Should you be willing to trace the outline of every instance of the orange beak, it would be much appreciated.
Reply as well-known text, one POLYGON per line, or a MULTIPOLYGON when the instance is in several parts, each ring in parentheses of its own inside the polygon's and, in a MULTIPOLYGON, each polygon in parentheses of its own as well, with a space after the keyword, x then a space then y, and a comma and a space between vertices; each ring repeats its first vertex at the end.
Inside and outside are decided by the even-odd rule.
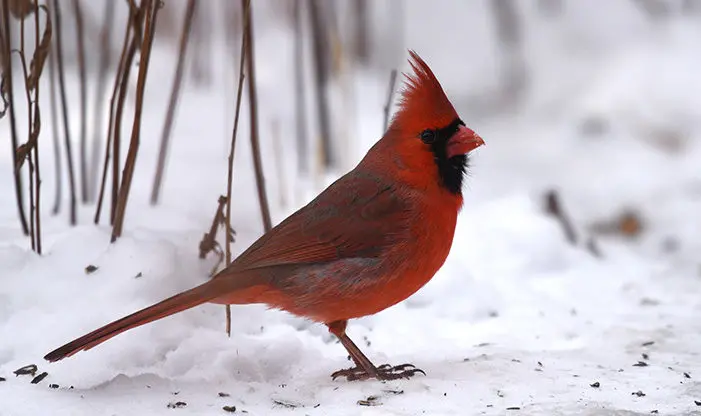
POLYGON ((485 144, 482 138, 469 128, 465 126, 460 125, 457 132, 449 139, 446 145, 446 152, 449 159, 454 156, 466 154, 479 147, 485 144))

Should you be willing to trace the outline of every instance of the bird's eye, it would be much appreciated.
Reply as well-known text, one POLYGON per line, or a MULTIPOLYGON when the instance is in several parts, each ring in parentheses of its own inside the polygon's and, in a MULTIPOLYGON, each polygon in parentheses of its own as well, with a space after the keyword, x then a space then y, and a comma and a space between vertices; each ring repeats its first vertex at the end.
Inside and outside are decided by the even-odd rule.
POLYGON ((420 137, 423 142, 427 144, 431 144, 435 141, 436 135, 436 131, 427 129, 422 132, 420 137))

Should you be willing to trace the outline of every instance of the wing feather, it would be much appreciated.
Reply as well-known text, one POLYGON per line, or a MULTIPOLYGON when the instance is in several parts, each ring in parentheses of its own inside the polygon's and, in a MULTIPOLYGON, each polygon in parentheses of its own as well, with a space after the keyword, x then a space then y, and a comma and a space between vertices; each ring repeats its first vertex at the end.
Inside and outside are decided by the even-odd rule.
POLYGON ((259 239, 233 263, 232 267, 247 269, 294 264, 320 263, 349 257, 379 257, 384 250, 400 241, 409 232, 410 207, 406 200, 400 196, 394 185, 383 180, 377 175, 352 171, 333 184, 307 205, 299 210, 259 239))

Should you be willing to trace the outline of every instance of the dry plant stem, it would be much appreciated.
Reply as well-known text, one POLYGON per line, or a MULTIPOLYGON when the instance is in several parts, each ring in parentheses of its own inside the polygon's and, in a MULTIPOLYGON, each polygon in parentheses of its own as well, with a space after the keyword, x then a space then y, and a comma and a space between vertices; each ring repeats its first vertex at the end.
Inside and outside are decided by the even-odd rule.
POLYGON ((298 171, 303 174, 307 173, 309 169, 308 162, 308 136, 306 122, 307 118, 306 113, 306 105, 304 81, 304 61, 302 19, 303 0, 295 0, 294 5, 294 30, 295 34, 294 53, 295 79, 295 105, 296 127, 296 137, 298 161, 298 171))
POLYGON ((30 210, 30 233, 31 249, 36 252, 36 243, 35 220, 35 209, 34 186, 34 163, 32 158, 29 156, 27 157, 29 172, 29 186, 30 190, 29 194, 30 210))
POLYGON ((546 211, 557 219, 561 225, 564 233, 569 243, 576 246, 577 241, 577 237, 573 226, 562 206, 559 194, 554 190, 550 190, 545 194, 546 206, 546 211))
MULTIPOLYGON (((29 154, 26 157, 28 163, 29 173, 29 203, 30 211, 29 215, 30 217, 30 235, 31 249, 36 252, 36 237, 35 214, 36 207, 35 202, 35 187, 34 189, 35 175, 34 162, 32 156, 34 150, 30 150, 29 154)), ((29 129, 28 130, 28 135, 31 136, 32 132, 31 126, 32 122, 32 106, 29 91, 25 88, 27 95, 27 107, 29 129)), ((25 82, 26 80, 26 65, 23 58, 23 54, 20 53, 23 69, 25 76, 25 82)), ((24 26, 24 19, 21 22, 21 32, 23 38, 24 26)))
POLYGON ((54 154, 54 174, 56 189, 54 201, 52 209, 52 214, 57 215, 60 209, 62 194, 62 178, 61 174, 62 170, 58 122, 56 88, 56 66, 55 53, 50 52, 48 57, 49 61, 50 102, 51 119, 52 129, 52 138, 54 154))
POLYGON ((88 198, 87 145, 87 89, 85 57, 85 51, 83 17, 80 4, 80 0, 73 0, 73 9, 75 16, 77 43, 77 57, 80 85, 80 112, 81 116, 80 129, 80 159, 79 163, 80 169, 80 175, 81 199, 83 203, 88 202, 88 198))
POLYGON ((354 46, 354 51, 356 59, 363 64, 368 64, 370 57, 370 36, 371 32, 368 25, 370 8, 367 0, 354 0, 352 5, 355 25, 354 30, 355 41, 354 46))
POLYGON ((226 1, 224 4, 224 9, 222 12, 222 16, 224 20, 226 41, 226 45, 229 50, 232 57, 233 58, 236 47, 236 41, 239 36, 238 29, 242 29, 235 23, 240 20, 239 18, 239 10, 237 4, 232 1, 226 1))
POLYGON ((589 237, 586 242, 586 249, 595 257, 600 258, 604 257, 596 241, 593 237, 589 237))
POLYGON ((326 92, 326 88, 328 84, 329 72, 329 67, 328 38, 321 10, 323 4, 318 0, 310 0, 309 5, 313 44, 313 54, 315 82, 317 101, 316 99, 319 125, 319 133, 321 141, 322 160, 322 166, 327 167, 331 167, 335 166, 334 154, 331 148, 330 131, 331 133, 328 99, 326 92))
MULTIPOLYGON (((36 176, 34 186, 35 184, 36 207, 35 214, 36 230, 36 250, 38 254, 42 254, 41 223, 41 179, 40 170, 39 147, 39 142, 38 137, 40 133, 40 117, 39 96, 40 82, 37 82, 34 89, 34 108, 33 133, 36 137, 33 154, 34 156, 35 174, 36 176)), ((35 57, 41 42, 39 34, 39 29, 40 25, 39 18, 39 6, 38 1, 34 4, 35 8, 34 12, 35 20, 35 42, 36 48, 35 53, 35 57)), ((46 16, 47 22, 50 17, 47 10, 46 16)), ((40 80, 40 74, 38 80, 40 80)))
POLYGON ((199 245, 199 258, 204 259, 207 254, 213 251, 217 251, 216 233, 220 224, 225 223, 225 218, 224 209, 227 200, 225 196, 220 196, 218 199, 218 206, 208 232, 205 233, 199 245))
MULTIPOLYGON (((110 157, 110 151, 112 147, 115 113, 115 104, 117 99, 117 95, 119 91, 120 81, 123 74, 126 61, 131 29, 132 29, 131 19, 126 19, 128 20, 126 25, 120 58, 115 77, 110 101, 109 110, 108 126, 103 168, 94 221, 95 225, 99 223, 104 197, 106 185, 106 181, 110 157)), ((114 202, 111 211, 111 223, 113 218, 113 214, 114 202)), ((117 201, 114 192, 112 196, 112 201, 117 201)), ((116 187, 113 182, 113 192, 115 191, 116 187)))
POLYGON ((382 134, 384 134, 388 127, 389 121, 389 117, 392 104, 397 74, 397 69, 392 69, 390 76, 389 88, 387 100, 384 109, 384 124, 382 134))
POLYGON ((253 25, 252 10, 249 0, 241 0, 244 11, 244 38, 245 54, 249 57, 245 60, 248 77, 248 90, 250 117, 250 136, 252 153, 259 201, 265 232, 269 231, 272 227, 269 207, 267 197, 260 153, 258 126, 258 112, 254 62, 255 58, 253 38, 253 25))
POLYGON ((53 0, 52 4, 55 17, 54 19, 56 31, 56 46, 58 70, 58 75, 60 95, 64 128, 64 134, 67 168, 68 166, 69 185, 70 211, 69 216, 71 225, 76 225, 77 221, 77 216, 76 195, 74 169, 72 155, 67 102, 65 90, 65 82, 61 34, 62 30, 61 21, 61 13, 58 0, 53 0))
POLYGON ((115 242, 117 238, 121 236, 122 232, 125 212, 134 172, 140 137, 141 117, 143 109, 143 100, 150 56, 158 14, 160 1, 156 0, 143 0, 142 9, 145 14, 145 23, 143 41, 141 49, 141 59, 139 67, 134 117, 130 142, 119 192, 111 241, 115 242))
MULTIPOLYGON (((230 151, 228 161, 227 193, 226 216, 226 233, 225 256, 227 266, 232 262, 231 253, 231 211, 233 172, 233 166, 237 133, 240 111, 244 78, 244 64, 246 61, 246 53, 248 43, 248 39, 251 35, 250 28, 251 21, 250 16, 250 0, 242 0, 244 22, 243 23, 244 32, 242 39, 240 58, 239 73, 234 121, 230 151)), ((231 331, 231 315, 230 306, 226 304, 226 332, 230 337, 231 331)), ((252 95, 250 88, 248 93, 252 95)), ((269 228, 266 225, 266 233, 269 228)), ((268 222, 270 221, 268 216, 268 222)))
POLYGON ((29 170, 29 193, 30 215, 30 235, 31 247, 33 251, 37 252, 36 242, 35 189, 34 185, 35 177, 34 161, 32 155, 35 144, 32 139, 33 134, 32 121, 33 107, 28 82, 28 73, 25 56, 25 19, 20 19, 20 46, 19 55, 23 75, 25 94, 27 105, 27 122, 28 126, 27 135, 27 142, 25 146, 29 147, 29 153, 25 156, 28 162, 29 170))
POLYGON ((184 67, 188 43, 197 3, 196 0, 188 0, 179 45, 179 52, 175 75, 171 89, 171 93, 166 116, 162 132, 156 172, 152 189, 150 202, 153 205, 157 204, 159 198, 169 144, 170 137, 184 73, 184 67))
MULTIPOLYGON (((192 57, 190 61, 190 70, 191 78, 197 86, 208 85, 211 83, 211 61, 212 63, 211 40, 210 18, 207 7, 200 10, 192 24, 192 57)), ((233 0, 227 0, 227 4, 233 2, 233 0)))
POLYGON ((112 152, 113 167, 112 174, 112 196, 110 216, 110 224, 113 225, 115 221, 118 199, 120 188, 120 164, 121 130, 122 120, 128 87, 128 83, 134 58, 142 37, 141 30, 146 3, 144 2, 140 8, 131 5, 130 19, 132 24, 132 35, 121 75, 118 93, 115 115, 112 133, 113 134, 112 143, 113 147, 112 152))
POLYGON ((88 176, 89 184, 88 182, 89 199, 94 201, 99 175, 99 168, 101 140, 101 133, 103 128, 104 114, 104 99, 107 87, 108 72, 111 61, 110 53, 111 43, 112 23, 116 1, 108 1, 105 6, 100 34, 100 42, 99 63, 94 103, 95 108, 94 115, 94 121, 92 145, 92 150, 90 160, 90 173, 88 176))
MULTIPOLYGON (((10 49, 11 47, 9 11, 8 6, 8 1, 2 1, 3 26, 4 32, 2 37, 4 42, 2 55, 4 59, 3 65, 6 78, 9 107, 12 153, 14 155, 19 145, 17 135, 17 131, 14 102, 12 74, 12 61, 10 49)), ((25 235, 29 235, 29 230, 26 217, 24 205, 22 178, 17 158, 13 156, 13 170, 16 200, 21 228, 25 235)))
MULTIPOLYGON (((218 198, 218 206, 210 228, 208 232, 204 234, 199 246, 199 258, 204 259, 208 253, 213 252, 217 255, 218 261, 213 266, 210 272, 210 277, 213 277, 216 273, 219 267, 224 260, 224 253, 216 240, 216 235, 218 227, 222 224, 226 225, 224 210, 225 205, 228 205, 225 195, 218 198)), ((230 329, 230 308, 227 304, 227 328, 230 329)))

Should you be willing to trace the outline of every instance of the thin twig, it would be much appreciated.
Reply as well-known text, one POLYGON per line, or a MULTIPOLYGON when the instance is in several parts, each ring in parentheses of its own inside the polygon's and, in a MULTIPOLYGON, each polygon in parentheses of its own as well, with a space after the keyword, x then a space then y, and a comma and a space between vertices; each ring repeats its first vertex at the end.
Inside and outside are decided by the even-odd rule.
POLYGON ((30 235, 31 249, 36 252, 36 243, 35 212, 36 207, 35 204, 34 186, 35 176, 34 162, 31 156, 32 152, 30 152, 31 155, 27 157, 29 172, 29 194, 30 216, 30 235))
MULTIPOLYGON (((2 56, 4 59, 3 66, 5 78, 4 80, 7 92, 9 106, 12 153, 14 155, 18 147, 17 131, 14 101, 12 74, 11 41, 11 36, 8 1, 2 1, 4 37, 2 56)), ((22 179, 17 158, 13 156, 13 170, 16 200, 20 223, 22 230, 25 235, 29 235, 29 230, 24 207, 23 188, 22 179)))
MULTIPOLYGON (((370 60, 370 55, 371 31, 369 26, 370 14, 370 6, 368 0, 356 0, 353 1, 354 33, 354 54, 356 59, 362 64, 367 65, 370 60)), ((398 20, 399 15, 392 20, 398 20)))
MULTIPOLYGON (((226 242, 225 246, 226 260, 226 266, 230 265, 232 260, 231 251, 231 244, 232 236, 230 232, 231 228, 231 206, 232 196, 233 166, 237 133, 242 95, 244 78, 244 64, 246 61, 246 51, 248 43, 248 39, 251 35, 250 28, 251 21, 250 16, 250 0, 242 0, 244 22, 243 27, 244 33, 242 37, 237 94, 234 121, 230 151, 228 161, 227 193, 226 218, 226 242)), ((226 331, 229 337, 231 333, 231 315, 230 306, 226 304, 226 331)), ((253 94, 250 90, 248 94, 253 94)))
MULTIPOLYGON (((50 109, 52 129, 52 138, 54 157, 54 174, 56 189, 52 210, 52 214, 55 215, 59 213, 62 196, 62 173, 61 150, 60 146, 57 108, 56 75, 57 70, 56 65, 55 53, 53 51, 48 54, 49 64, 50 100, 50 109)), ((51 15, 47 13, 47 22, 51 15)), ((53 45, 55 42, 51 42, 53 45)))
POLYGON ((323 3, 319 0, 309 0, 309 7, 312 35, 312 40, 316 99, 319 127, 319 132, 321 148, 322 166, 328 168, 336 165, 335 155, 332 149, 331 138, 331 130, 328 98, 326 89, 328 84, 329 74, 329 57, 328 34, 326 24, 322 12, 323 3))
MULTIPOLYGON (((214 252, 217 256, 217 261, 212 267, 210 273, 210 277, 214 277, 221 264, 225 259, 224 251, 216 239, 217 231, 220 225, 226 225, 224 209, 227 204, 227 200, 225 196, 220 196, 218 199, 218 206, 208 232, 204 234, 202 239, 199 244, 199 258, 204 259, 210 252, 214 252)), ((236 233, 231 227, 228 231, 233 242, 233 237, 236 233)))
POLYGON ((242 7, 248 12, 244 12, 244 28, 245 54, 249 57, 245 61, 248 78, 248 89, 250 120, 250 137, 258 196, 265 232, 269 231, 272 227, 272 224, 266 191, 261 157, 260 152, 258 128, 258 115, 254 59, 255 58, 253 36, 253 26, 252 9, 249 0, 242 0, 242 7))
MULTIPOLYGON (((211 45, 211 19, 208 15, 208 8, 204 6, 196 15, 192 25, 192 49, 191 58, 189 62, 191 78, 196 86, 208 86, 211 82, 211 70, 212 66, 211 45)), ((228 4, 234 0, 228 0, 228 4)), ((226 10, 221 12, 225 14, 226 10)))
POLYGON ((199 258, 202 259, 206 258, 207 254, 213 251, 221 250, 216 240, 216 235, 218 227, 223 223, 225 223, 225 219, 224 208, 227 201, 225 196, 220 196, 218 199, 218 206, 208 232, 203 235, 203 237, 198 246, 199 252, 199 258))
MULTIPOLYGON (((132 26, 130 17, 126 25, 120 57, 114 81, 113 88, 110 100, 107 136, 106 143, 100 189, 99 190, 94 220, 95 225, 99 223, 104 197, 108 170, 110 158, 110 152, 113 147, 113 143, 115 115, 115 105, 119 91, 120 83, 121 79, 124 75, 130 41, 129 42, 132 26)), ((118 187, 118 183, 115 185, 113 177, 113 188, 111 214, 111 223, 113 220, 114 207, 116 200, 115 192, 118 187)), ((113 167, 113 174, 118 172, 119 166, 113 167)), ((132 9, 130 8, 130 13, 137 13, 132 9)))
POLYGON ((20 50, 16 51, 19 55, 23 77, 25 94, 27 105, 27 142, 16 149, 15 157, 20 167, 26 159, 29 165, 30 223, 31 248, 40 255, 42 251, 40 211, 40 186, 41 182, 39 156, 39 138, 41 127, 39 101, 39 91, 40 79, 46 58, 50 50, 52 30, 47 8, 34 3, 30 5, 34 15, 34 22, 35 46, 30 66, 27 66, 25 34, 25 18, 20 19, 20 50), (48 13, 43 37, 39 39, 39 11, 40 7, 48 13), (30 95, 34 91, 34 100, 30 95))
POLYGON ((171 89, 171 93, 166 116, 162 132, 156 172, 152 189, 151 198, 151 205, 157 204, 160 194, 161 187, 170 137, 184 73, 184 67, 188 43, 197 3, 195 0, 188 0, 180 40, 178 58, 175 75, 171 89))
POLYGON ((110 224, 114 226, 120 190, 120 164, 121 132, 122 120, 128 87, 128 83, 131 72, 133 61, 137 50, 142 42, 141 28, 146 10, 146 1, 142 2, 140 9, 135 6, 133 0, 130 0, 130 20, 132 24, 132 36, 127 53, 120 81, 114 120, 112 131, 113 136, 112 141, 113 148, 112 151, 112 195, 110 217, 110 224))
POLYGON ((63 59, 62 42, 61 36, 62 31, 61 20, 61 13, 58 0, 53 0, 52 4, 55 15, 54 19, 56 30, 56 46, 58 69, 58 74, 60 95, 62 110, 64 129, 64 139, 66 151, 66 158, 69 176, 70 208, 70 225, 76 225, 77 221, 77 212, 76 197, 75 180, 71 144, 69 123, 68 116, 68 106, 66 97, 63 59))
POLYGON ((101 133, 103 129, 105 96, 107 88, 108 71, 111 63, 110 51, 112 44, 112 22, 114 18, 114 12, 116 1, 108 1, 105 6, 100 33, 100 39, 99 62, 94 104, 95 108, 94 115, 94 125, 92 133, 93 137, 92 142, 92 149, 90 161, 90 166, 89 183, 88 187, 90 196, 90 200, 94 200, 99 177, 100 150, 102 139, 101 133))
POLYGON ((150 56, 160 4, 160 0, 143 0, 142 9, 145 14, 145 24, 138 76, 134 116, 130 143, 125 164, 122 181, 120 186, 111 240, 113 243, 122 233, 125 212, 133 177, 140 139, 141 117, 143 109, 143 103, 146 79, 147 78, 150 56))
MULTIPOLYGON (((39 136, 41 127, 40 116, 39 96, 40 82, 39 82, 42 70, 41 65, 43 65, 38 63, 40 54, 42 54, 41 48, 44 47, 50 51, 50 43, 45 45, 43 41, 39 36, 39 5, 37 0, 34 4, 35 24, 35 49, 34 58, 32 63, 37 65, 32 69, 39 72, 36 73, 36 83, 34 86, 34 116, 32 133, 35 138, 34 153, 35 177, 36 212, 35 210, 36 234, 36 250, 38 254, 42 255, 41 222, 41 181, 39 151, 39 136)), ((49 43, 51 34, 50 25, 50 16, 47 9, 43 9, 46 11, 46 27, 44 35, 48 34, 49 43)))
POLYGON ((394 93, 397 74, 397 69, 392 69, 390 76, 389 89, 386 103, 384 107, 384 121, 382 134, 384 134, 388 127, 389 123, 389 117, 393 100, 394 93))
POLYGON ((25 19, 20 19, 20 50, 18 51, 23 75, 25 95, 27 104, 27 121, 28 127, 27 134, 28 138, 26 144, 21 147, 27 151, 25 152, 18 149, 17 154, 23 153, 23 156, 16 156, 19 160, 20 166, 24 159, 28 160, 29 170, 29 193, 30 215, 30 238, 32 250, 37 251, 36 238, 36 217, 35 213, 36 209, 35 201, 36 197, 35 192, 35 171, 34 160, 32 156, 33 151, 36 147, 36 140, 33 140, 33 125, 32 121, 33 107, 29 85, 29 77, 25 54, 25 19))
POLYGON ((80 147, 80 175, 81 199, 83 203, 87 203, 89 199, 88 190, 87 153, 87 82, 86 74, 85 51, 83 15, 79 0, 73 0, 73 9, 75 16, 77 43, 77 58, 80 86, 80 139, 79 143, 80 147))
POLYGON ((294 23, 295 41, 294 45, 295 87, 295 105, 296 127, 296 138, 298 162, 298 169, 300 173, 305 174, 309 171, 308 160, 308 142, 306 106, 304 79, 304 61, 302 16, 303 0, 295 0, 294 5, 294 23))
POLYGON ((570 244, 575 245, 577 244, 577 237, 573 226, 562 206, 559 195, 555 190, 550 190, 545 194, 546 212, 548 213, 557 219, 560 224, 567 239, 570 244))
MULTIPOLYGON (((579 239, 577 235, 570 219, 563 207, 559 193, 555 190, 550 190, 545 193, 545 208, 546 212, 556 218, 563 230, 563 232, 568 242, 574 246, 578 244, 579 239)), ((588 251, 595 257, 600 258, 602 257, 602 253, 593 237, 589 237, 584 243, 584 248, 588 251)))

